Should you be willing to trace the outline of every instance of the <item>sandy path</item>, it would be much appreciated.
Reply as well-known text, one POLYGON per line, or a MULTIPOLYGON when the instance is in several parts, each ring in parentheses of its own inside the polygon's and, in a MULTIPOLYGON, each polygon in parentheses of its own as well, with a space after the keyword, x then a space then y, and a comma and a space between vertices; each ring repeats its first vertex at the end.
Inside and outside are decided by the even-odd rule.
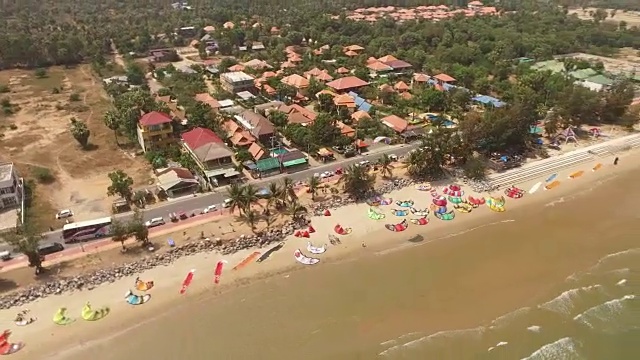
MULTIPOLYGON (((252 263, 241 270, 234 271, 230 269, 255 250, 248 250, 224 257, 216 253, 199 254, 181 259, 168 267, 159 267, 140 274, 141 280, 155 280, 157 286, 149 292, 153 295, 151 303, 138 307, 130 306, 124 302, 124 293, 134 285, 134 277, 124 278, 114 283, 102 286, 90 291, 85 290, 39 300, 29 305, 33 315, 38 316, 41 320, 29 326, 20 328, 9 326, 14 331, 13 340, 26 342, 28 347, 13 357, 17 359, 63 359, 90 346, 98 345, 121 333, 134 330, 151 317, 160 316, 169 308, 185 306, 187 302, 175 300, 181 298, 204 299, 205 295, 227 291, 278 274, 285 274, 294 271, 313 271, 296 263, 292 255, 298 247, 306 253, 307 239, 293 238, 288 241, 283 249, 261 264, 252 263), (72 325, 64 327, 54 325, 50 320, 57 307, 67 307, 71 316, 79 317, 81 306, 88 300, 96 307, 108 306, 113 310, 108 318, 96 323, 79 320, 72 325), (186 295, 178 295, 180 283, 190 269, 197 269, 193 284, 186 295), (213 285, 213 270, 217 261, 223 259, 229 262, 222 276, 222 285, 213 285), (61 348, 61 343, 70 345, 61 348)), ((334 210, 332 216, 313 218, 312 223, 317 232, 309 240, 318 246, 327 242, 327 235, 333 232, 333 227, 337 222, 354 229, 352 235, 341 237, 342 245, 329 247, 328 253, 322 256, 322 262, 344 261, 366 255, 383 255, 410 247, 448 238, 475 228, 510 221, 509 212, 495 213, 483 206, 468 214, 456 213, 456 219, 450 222, 440 221, 431 216, 431 224, 424 226, 410 225, 408 230, 401 234, 389 232, 382 225, 388 222, 399 222, 401 219, 389 214, 390 206, 380 208, 388 215, 386 219, 378 221, 369 220, 366 214, 367 204, 357 204, 334 210), (420 234, 425 239, 417 244, 405 240, 420 234), (367 247, 362 249, 361 242, 366 241, 367 247)), ((579 186, 583 188, 614 176, 616 172, 634 167, 640 159, 638 152, 622 155, 620 165, 614 168, 611 158, 601 159, 604 166, 594 173, 591 169, 596 163, 587 163, 558 173, 556 180, 560 181, 560 185, 552 190, 540 190, 519 200, 507 199, 507 210, 527 205, 552 206, 559 202, 568 200, 579 186), (569 175, 580 170, 585 171, 584 175, 575 179, 569 179, 569 175)), ((389 195, 395 199, 414 199, 417 208, 428 207, 431 201, 430 194, 406 187, 389 195)), ((17 309, 0 311, 0 321, 9 324, 16 313, 17 309)), ((517 185, 527 191, 536 183, 545 179, 536 179, 517 185)))

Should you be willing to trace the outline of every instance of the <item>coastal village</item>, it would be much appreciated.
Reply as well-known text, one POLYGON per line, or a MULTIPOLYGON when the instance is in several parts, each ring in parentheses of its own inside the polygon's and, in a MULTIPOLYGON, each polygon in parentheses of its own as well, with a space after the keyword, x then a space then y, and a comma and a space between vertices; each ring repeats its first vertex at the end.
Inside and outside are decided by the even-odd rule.
MULTIPOLYGON (((124 279, 199 253, 216 251, 237 262, 238 270, 257 259, 263 261, 284 247, 302 265, 315 265, 328 249, 382 246, 364 241, 347 244, 351 232, 366 235, 382 229, 394 234, 435 222, 443 224, 472 212, 502 213, 522 197, 558 187, 566 178, 575 179, 603 168, 615 149, 640 146, 631 135, 638 120, 640 56, 626 48, 614 57, 579 52, 499 59, 502 73, 484 74, 474 81, 466 65, 424 67, 416 61, 431 55, 402 50, 383 52, 388 46, 354 41, 342 35, 337 42, 317 41, 311 32, 256 17, 203 24, 187 23, 164 33, 146 34, 154 45, 143 51, 128 51, 111 38, 112 56, 92 63, 0 71, 0 97, 3 113, 0 119, 0 228, 3 235, 1 272, 14 283, 2 298, 2 309, 21 306, 39 298, 124 279), (554 91, 572 91, 567 102, 548 107, 543 99, 536 110, 523 105, 527 96, 558 97, 554 91), (522 81, 528 93, 489 85, 498 76, 514 87, 522 81), (34 277, 27 264, 50 274, 47 282, 34 277), (620 111, 608 110, 606 123, 592 115, 617 104, 620 111), (291 247, 282 241, 298 238, 309 245, 291 247), (508 119, 525 124, 511 133, 508 119), (21 235, 36 245, 26 250, 21 235), (345 205, 357 210, 358 215, 346 214, 345 205), (477 125, 495 120, 495 127, 477 125), (360 222, 370 224, 360 229, 353 225, 360 222), (492 141, 473 138, 474 132, 492 141), (470 141, 483 144, 471 149, 470 141), (176 37, 185 44, 175 46, 176 37)), ((390 24, 436 23, 486 17, 500 18, 512 13, 473 0, 465 6, 364 7, 327 15, 327 21, 348 22, 355 27, 390 24)), ((143 305, 147 287, 135 281, 137 292, 126 293, 128 305, 143 305)), ((176 12, 193 10, 182 2, 173 5, 176 12)), ((101 320, 100 310, 88 308, 87 314, 101 320)), ((398 42, 416 42, 409 33, 398 42)), ((61 324, 66 321, 65 313, 55 314, 61 324)))

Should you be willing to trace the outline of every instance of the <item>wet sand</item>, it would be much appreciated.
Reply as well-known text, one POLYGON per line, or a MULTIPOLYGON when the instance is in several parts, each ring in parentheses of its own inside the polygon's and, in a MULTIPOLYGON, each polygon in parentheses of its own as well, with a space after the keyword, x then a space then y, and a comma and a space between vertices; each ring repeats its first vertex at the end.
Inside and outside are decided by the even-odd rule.
MULTIPOLYGON (((32 358, 63 359, 136 359, 142 356, 160 359, 256 358, 261 359, 374 359, 385 347, 380 343, 414 332, 434 333, 440 331, 475 327, 523 306, 532 306, 549 298, 567 277, 590 266, 604 255, 638 246, 637 204, 640 196, 633 188, 640 174, 631 164, 638 156, 628 156, 616 167, 608 167, 591 179, 568 184, 565 173, 561 187, 517 200, 508 200, 506 213, 458 214, 458 218, 466 217, 462 227, 454 222, 440 226, 413 227, 415 233, 397 234, 383 230, 370 232, 366 237, 369 247, 358 250, 360 239, 353 239, 351 252, 333 261, 326 261, 312 268, 276 269, 270 268, 245 281, 249 285, 215 289, 210 288, 195 289, 182 299, 163 300, 163 295, 178 289, 158 289, 151 304, 138 308, 115 311, 104 322, 50 330, 50 338, 42 341, 56 355, 46 355, 48 349, 30 353, 32 358), (418 231, 425 239, 421 242, 408 242, 418 231), (508 207, 520 201, 525 205, 508 207)), ((453 354, 441 358, 461 359, 465 356, 453 354)), ((180 272, 169 280, 174 283, 184 275, 180 272)))

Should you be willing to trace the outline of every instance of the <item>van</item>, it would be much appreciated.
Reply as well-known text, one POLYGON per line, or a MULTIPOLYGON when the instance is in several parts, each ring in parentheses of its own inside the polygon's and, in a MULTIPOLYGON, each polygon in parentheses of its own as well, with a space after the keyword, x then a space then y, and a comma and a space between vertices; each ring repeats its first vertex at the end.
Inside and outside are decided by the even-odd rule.
POLYGON ((38 253, 42 256, 50 255, 51 254, 62 251, 64 250, 64 246, 60 243, 55 242, 47 245, 41 245, 38 249, 38 253))
POLYGON ((0 251, 0 260, 5 261, 7 261, 11 259, 12 257, 11 252, 7 250, 5 251, 0 251))

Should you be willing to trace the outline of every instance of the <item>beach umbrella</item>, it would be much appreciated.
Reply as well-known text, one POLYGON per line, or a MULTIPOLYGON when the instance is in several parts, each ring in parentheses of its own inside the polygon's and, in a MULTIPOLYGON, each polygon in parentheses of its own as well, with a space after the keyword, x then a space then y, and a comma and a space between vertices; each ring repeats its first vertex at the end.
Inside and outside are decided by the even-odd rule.
POLYGON ((323 213, 324 216, 331 216, 331 213, 327 208, 323 213))
POLYGON ((308 228, 308 232, 310 233, 314 233, 317 231, 310 225, 308 228))
POLYGON ((297 230, 294 234, 295 237, 300 237, 301 235, 301 234, 300 230, 297 230))
POLYGON ((309 238, 310 236, 309 232, 307 231, 306 231, 302 233, 302 236, 306 238, 309 238))

